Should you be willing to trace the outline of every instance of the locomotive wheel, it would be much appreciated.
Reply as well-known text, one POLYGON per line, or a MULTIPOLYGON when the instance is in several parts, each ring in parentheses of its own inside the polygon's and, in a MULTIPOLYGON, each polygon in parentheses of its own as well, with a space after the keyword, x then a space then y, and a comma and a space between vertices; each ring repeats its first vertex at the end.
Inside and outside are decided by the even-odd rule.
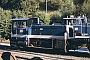
POLYGON ((87 47, 89 51, 90 54, 90 38, 87 46, 87 47))
POLYGON ((76 49, 77 46, 72 43, 71 43, 68 41, 67 40, 66 51, 68 53, 70 49, 76 49))
POLYGON ((90 52, 90 43, 88 46, 89 54, 90 52))

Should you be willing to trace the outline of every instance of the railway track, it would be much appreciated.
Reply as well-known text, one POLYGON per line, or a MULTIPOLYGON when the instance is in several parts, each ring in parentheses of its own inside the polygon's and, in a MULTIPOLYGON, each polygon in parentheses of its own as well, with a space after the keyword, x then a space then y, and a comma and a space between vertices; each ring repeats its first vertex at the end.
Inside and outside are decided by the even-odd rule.
POLYGON ((40 53, 28 51, 18 50, 13 49, 15 50, 9 49, 11 47, 8 46, 7 48, 6 45, 5 48, 1 48, 2 47, 4 47, 4 46, 0 46, 0 50, 1 55, 1 57, 3 52, 7 53, 5 52, 10 52, 12 54, 19 60, 23 59, 24 60, 33 60, 37 59, 41 60, 39 59, 44 60, 90 60, 90 57, 79 57, 81 56, 78 57, 70 55, 66 55, 58 54, 59 55, 55 54, 52 54, 40 53))
POLYGON ((90 60, 90 58, 80 57, 71 56, 59 55, 55 55, 42 53, 28 52, 24 51, 10 50, 0 50, 0 52, 9 52, 13 54, 16 58, 25 59, 29 60, 33 58, 34 59, 35 58, 39 58, 45 60, 90 60))
MULTIPOLYGON (((38 53, 30 52, 20 51, 22 52, 18 51, 10 51, 4 50, 0 50, 0 52, 10 52, 15 56, 18 58, 27 59, 28 59, 28 60, 33 58, 38 57, 44 60, 62 60, 63 59, 68 60, 68 58, 62 58, 59 56, 58 55, 56 56, 50 54, 38 53)), ((72 59, 71 58, 71 60, 72 60, 72 59)))

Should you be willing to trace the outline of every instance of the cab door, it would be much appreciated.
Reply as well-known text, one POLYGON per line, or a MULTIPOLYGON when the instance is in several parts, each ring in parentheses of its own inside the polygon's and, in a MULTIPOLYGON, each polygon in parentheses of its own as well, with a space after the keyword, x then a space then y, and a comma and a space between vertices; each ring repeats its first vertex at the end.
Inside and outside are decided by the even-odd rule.
POLYGON ((17 34, 17 21, 12 21, 12 30, 11 28, 12 34, 17 34))
POLYGON ((69 27, 69 37, 73 37, 74 33, 73 35, 73 28, 71 27, 69 27))
POLYGON ((27 33, 27 26, 26 28, 27 24, 26 26, 26 20, 21 20, 23 21, 17 21, 17 34, 20 35, 26 35, 27 33))
POLYGON ((67 33, 68 37, 68 39, 74 38, 74 31, 73 26, 67 25, 66 28, 67 33))

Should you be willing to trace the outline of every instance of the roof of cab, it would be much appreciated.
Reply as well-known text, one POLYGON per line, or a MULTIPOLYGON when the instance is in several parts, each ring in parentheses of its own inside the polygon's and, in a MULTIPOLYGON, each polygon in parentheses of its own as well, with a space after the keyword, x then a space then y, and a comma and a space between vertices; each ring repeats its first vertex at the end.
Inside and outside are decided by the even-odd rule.
POLYGON ((68 19, 72 20, 70 19, 85 19, 83 18, 62 18, 66 20, 68 19))
POLYGON ((13 20, 27 20, 31 18, 16 18, 14 19, 10 19, 13 20))

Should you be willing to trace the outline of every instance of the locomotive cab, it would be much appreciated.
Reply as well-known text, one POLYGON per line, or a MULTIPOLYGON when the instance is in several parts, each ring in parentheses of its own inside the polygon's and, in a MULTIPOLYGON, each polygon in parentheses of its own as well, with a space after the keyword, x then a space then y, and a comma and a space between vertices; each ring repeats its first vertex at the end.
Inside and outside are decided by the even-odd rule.
POLYGON ((27 32, 28 28, 29 28, 33 25, 45 24, 44 23, 44 22, 40 20, 38 19, 40 18, 21 18, 17 19, 12 19, 12 31, 11 29, 13 35, 14 34, 19 34, 24 35, 28 34, 28 30, 27 32))
POLYGON ((12 34, 26 34, 26 30, 27 22, 26 20, 22 21, 23 20, 19 20, 15 21, 17 20, 14 21, 13 19, 12 24, 12 34))
POLYGON ((35 25, 39 24, 39 19, 37 18, 22 18, 16 19, 18 18, 14 19, 10 19, 12 20, 11 32, 11 36, 10 45, 15 47, 16 46, 26 46, 28 38, 27 39, 27 35, 30 35, 31 33, 31 29, 30 29, 33 24, 35 25))
POLYGON ((68 39, 67 42, 67 50, 71 52, 76 52, 89 53, 90 51, 90 35, 89 30, 90 26, 89 28, 87 21, 87 17, 85 16, 81 17, 76 17, 78 18, 73 17, 67 18, 62 18, 66 20, 66 24, 71 25, 73 26, 74 32, 74 38, 72 39, 68 39))
POLYGON ((27 35, 27 29, 26 31, 27 26, 27 22, 28 18, 26 19, 12 19, 11 34, 10 45, 14 47, 16 47, 20 44, 25 45, 24 40, 25 42, 26 38, 24 38, 20 35, 27 35), (19 40, 24 39, 21 41, 19 40), (18 35, 18 36, 17 37, 17 35, 18 35))

